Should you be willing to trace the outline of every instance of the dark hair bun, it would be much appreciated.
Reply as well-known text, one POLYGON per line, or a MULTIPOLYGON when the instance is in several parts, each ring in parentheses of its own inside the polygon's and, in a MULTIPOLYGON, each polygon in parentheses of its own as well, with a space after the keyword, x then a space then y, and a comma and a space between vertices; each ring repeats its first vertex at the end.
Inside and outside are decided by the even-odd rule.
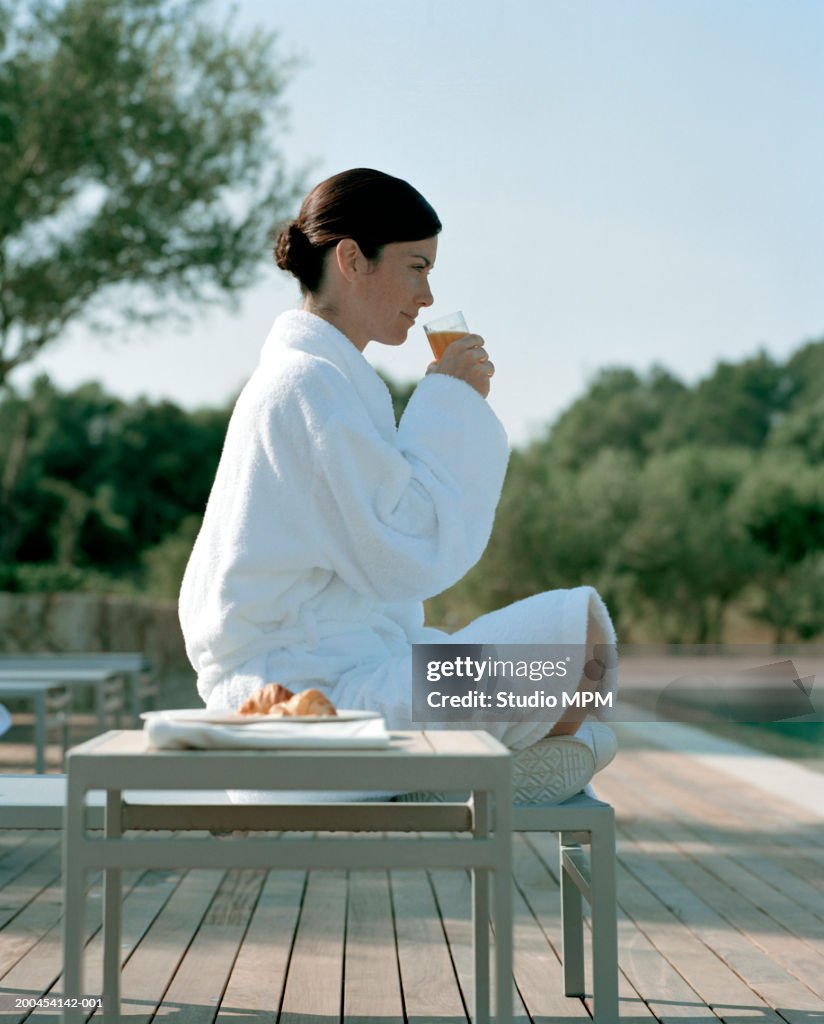
POLYGON ((276 240, 274 255, 278 267, 292 274, 299 282, 303 290, 313 291, 317 286, 321 277, 323 266, 324 252, 312 244, 302 228, 298 226, 297 221, 292 221, 281 229, 276 240))
POLYGON ((292 221, 281 229, 277 237, 275 249, 275 259, 278 267, 291 273, 300 279, 301 273, 305 266, 306 261, 311 252, 311 244, 301 229, 292 221))

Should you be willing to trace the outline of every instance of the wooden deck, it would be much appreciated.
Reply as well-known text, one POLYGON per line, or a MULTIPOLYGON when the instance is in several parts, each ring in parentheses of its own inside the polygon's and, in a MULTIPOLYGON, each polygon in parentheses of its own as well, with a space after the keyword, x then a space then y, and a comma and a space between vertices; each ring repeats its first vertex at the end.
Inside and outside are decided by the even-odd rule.
MULTIPOLYGON (((466 1021, 471 981, 469 878, 460 872, 359 872, 157 871, 128 875, 124 915, 124 1014, 132 1022, 318 1024, 342 1020, 374 1024, 466 1021)), ((811 1024, 824 1021, 824 817, 720 771, 690 754, 657 749, 626 733, 618 759, 598 779, 597 792, 615 805, 619 824, 619 932, 622 1020, 636 1024, 652 1021, 811 1024)), ((61 894, 58 833, 7 832, 0 834, 0 1024, 27 1020, 30 1011, 14 1007, 17 999, 59 994, 61 894)), ((590 1019, 589 1002, 561 995, 559 904, 554 836, 518 836, 515 846, 515 1008, 520 1021, 570 1023, 590 1019)), ((91 898, 88 993, 100 991, 99 888, 91 898)), ((31 1021, 55 1020, 55 1010, 32 1012, 31 1021)))

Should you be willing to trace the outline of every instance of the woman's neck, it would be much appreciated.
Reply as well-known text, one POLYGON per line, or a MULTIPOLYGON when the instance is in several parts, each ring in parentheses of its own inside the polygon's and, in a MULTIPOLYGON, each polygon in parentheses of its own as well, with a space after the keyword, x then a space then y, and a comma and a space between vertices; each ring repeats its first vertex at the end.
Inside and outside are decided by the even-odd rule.
POLYGON ((344 335, 359 351, 363 352, 369 341, 368 337, 364 337, 358 329, 352 318, 347 316, 336 304, 325 300, 320 296, 311 294, 306 296, 303 307, 304 311, 308 312, 328 322, 344 335))

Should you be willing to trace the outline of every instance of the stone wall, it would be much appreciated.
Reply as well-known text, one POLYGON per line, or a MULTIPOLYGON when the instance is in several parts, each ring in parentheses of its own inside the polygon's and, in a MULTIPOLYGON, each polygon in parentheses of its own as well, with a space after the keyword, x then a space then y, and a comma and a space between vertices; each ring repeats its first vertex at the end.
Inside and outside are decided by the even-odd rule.
POLYGON ((164 689, 181 685, 194 687, 194 674, 188 662, 174 602, 146 601, 122 596, 87 593, 0 593, 0 654, 126 651, 142 652, 150 658, 164 689))

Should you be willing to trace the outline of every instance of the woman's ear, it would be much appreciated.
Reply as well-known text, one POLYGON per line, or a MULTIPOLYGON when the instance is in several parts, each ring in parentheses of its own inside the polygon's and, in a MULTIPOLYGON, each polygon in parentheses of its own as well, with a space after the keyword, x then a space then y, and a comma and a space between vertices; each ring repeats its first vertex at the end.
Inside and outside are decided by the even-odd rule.
POLYGON ((369 262, 365 257, 359 245, 354 239, 346 238, 337 243, 335 250, 336 263, 341 274, 348 281, 354 280, 360 274, 364 273, 368 268, 369 262))

